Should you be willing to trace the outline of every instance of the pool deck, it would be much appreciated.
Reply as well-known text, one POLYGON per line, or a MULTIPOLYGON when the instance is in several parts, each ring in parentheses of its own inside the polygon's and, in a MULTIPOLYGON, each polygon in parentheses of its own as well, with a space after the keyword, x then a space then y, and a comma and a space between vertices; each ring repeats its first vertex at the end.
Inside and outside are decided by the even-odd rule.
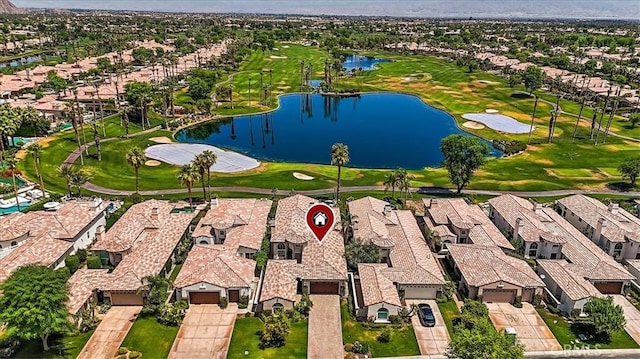
POLYGON ((175 165, 181 165, 188 164, 193 160, 195 156, 207 150, 211 151, 216 154, 217 158, 216 162, 211 168, 211 172, 228 173, 235 173, 257 168, 261 163, 255 159, 236 152, 224 150, 214 146, 201 144, 172 143, 174 144, 159 144, 148 147, 145 151, 147 157, 156 160, 175 165))

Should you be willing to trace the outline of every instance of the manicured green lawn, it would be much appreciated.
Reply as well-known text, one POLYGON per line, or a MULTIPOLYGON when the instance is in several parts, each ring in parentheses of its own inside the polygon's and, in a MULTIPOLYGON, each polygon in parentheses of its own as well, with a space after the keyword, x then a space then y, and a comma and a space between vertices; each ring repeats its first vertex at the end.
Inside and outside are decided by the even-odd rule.
POLYGON ((256 317, 250 317, 248 318, 238 318, 235 323, 227 357, 228 359, 243 358, 270 359, 290 359, 305 358, 307 353, 308 327, 308 321, 302 320, 291 325, 286 344, 282 347, 278 348, 259 349, 260 338, 257 334, 263 327, 261 319, 256 317), (248 355, 244 355, 245 351, 248 351, 248 355))
POLYGON ((175 281, 175 280, 179 273, 183 265, 181 264, 177 264, 173 269, 169 278, 171 282, 175 281))
POLYGON ((179 327, 172 327, 163 325, 159 323, 154 316, 140 316, 134 323, 124 340, 121 346, 133 351, 138 351, 142 353, 144 358, 156 358, 161 359, 167 357, 169 353, 179 329, 179 327))
POLYGON ((456 304, 453 300, 451 300, 443 303, 438 303, 438 307, 443 318, 448 331, 451 337, 453 335, 453 319, 461 314, 456 304))
POLYGON ((42 343, 39 339, 25 342, 23 342, 20 349, 13 358, 20 359, 75 359, 80 353, 82 349, 93 333, 93 331, 76 335, 61 336, 55 337, 49 339, 50 351, 46 352, 43 352, 42 343))
POLYGON ((414 328, 410 325, 403 326, 400 330, 387 326, 392 329, 391 341, 388 343, 381 343, 376 340, 377 336, 382 332, 382 329, 365 329, 362 324, 353 319, 348 311, 346 304, 343 302, 341 305, 342 328, 343 344, 357 342, 370 344, 372 357, 408 356, 415 355, 420 355, 420 351, 415 336, 414 328))
POLYGON ((597 337, 583 342, 576 343, 578 336, 581 332, 581 326, 574 323, 572 324, 568 323, 564 317, 550 313, 547 309, 537 309, 538 312, 558 341, 562 347, 572 347, 576 344, 581 349, 585 344, 592 348, 607 349, 640 348, 640 347, 626 331, 616 332, 608 338, 601 338, 597 337))

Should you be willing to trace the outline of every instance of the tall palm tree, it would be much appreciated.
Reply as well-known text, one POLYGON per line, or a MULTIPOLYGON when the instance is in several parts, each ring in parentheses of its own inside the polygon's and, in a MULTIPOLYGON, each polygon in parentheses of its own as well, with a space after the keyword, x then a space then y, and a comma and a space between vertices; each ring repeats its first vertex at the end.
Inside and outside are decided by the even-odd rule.
POLYGON ((331 156, 331 164, 338 167, 337 180, 336 201, 340 201, 340 192, 341 172, 341 168, 349 162, 349 153, 348 146, 342 143, 337 143, 332 145, 331 156))
POLYGON ((18 196, 18 188, 16 184, 16 173, 17 161, 13 158, 12 158, 8 160, 8 166, 10 171, 11 171, 13 186, 16 203, 17 210, 20 211, 20 206, 18 196))
POLYGON ((136 146, 130 149, 126 154, 126 160, 130 165, 134 167, 135 175, 135 192, 138 193, 139 191, 139 168, 146 162, 147 158, 143 150, 136 146))
POLYGON ((192 193, 191 191, 193 186, 196 182, 200 180, 200 175, 197 168, 191 164, 187 164, 182 166, 178 172, 177 177, 181 184, 187 187, 189 199, 190 207, 193 208, 192 193))
POLYGON ((35 164, 36 173, 38 177, 40 183, 40 187, 42 194, 42 198, 44 199, 46 195, 41 168, 41 156, 43 148, 41 145, 36 143, 30 146, 29 149, 30 154, 33 156, 35 164))
POLYGON ((397 183, 397 174, 395 170, 387 174, 385 178, 384 184, 385 186, 385 193, 390 187, 392 190, 392 198, 395 198, 395 190, 397 183))
POLYGON ((72 178, 76 171, 68 164, 64 164, 57 168, 57 170, 58 174, 64 178, 65 178, 66 182, 66 184, 69 196, 73 195, 72 194, 71 190, 72 178))
POLYGON ((203 154, 202 153, 195 156, 191 163, 197 169, 202 184, 203 198, 206 202, 207 198, 207 195, 205 185, 205 178, 204 174, 206 173, 207 169, 207 164, 203 154))
POLYGON ((203 160, 206 166, 207 178, 207 185, 209 193, 209 199, 211 199, 211 167, 216 163, 217 159, 217 155, 213 152, 209 150, 206 150, 202 152, 203 160))
POLYGON ((95 144, 97 151, 97 157, 98 161, 101 161, 101 147, 100 136, 98 128, 98 124, 95 120, 91 125, 92 126, 94 139, 95 144))
POLYGON ((76 171, 71 177, 71 184, 73 184, 77 189, 78 193, 78 197, 82 197, 81 192, 81 187, 85 184, 90 181, 91 178, 81 171, 76 171))

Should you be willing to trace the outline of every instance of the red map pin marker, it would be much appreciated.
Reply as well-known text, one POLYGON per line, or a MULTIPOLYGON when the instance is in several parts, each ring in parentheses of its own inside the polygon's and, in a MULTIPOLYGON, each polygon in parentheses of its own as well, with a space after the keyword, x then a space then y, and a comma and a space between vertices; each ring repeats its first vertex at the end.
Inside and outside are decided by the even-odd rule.
POLYGON ((306 221, 308 226, 321 244, 324 238, 325 238, 329 231, 333 229, 335 218, 332 208, 327 205, 322 203, 318 203, 309 208, 306 215, 306 221))

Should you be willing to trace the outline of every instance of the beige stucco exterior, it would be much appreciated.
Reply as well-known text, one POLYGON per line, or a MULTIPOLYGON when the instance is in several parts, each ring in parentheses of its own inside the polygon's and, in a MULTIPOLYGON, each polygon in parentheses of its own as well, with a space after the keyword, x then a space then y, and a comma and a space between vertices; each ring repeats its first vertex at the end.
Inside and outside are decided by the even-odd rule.
POLYGON ((240 296, 250 296, 251 292, 251 289, 247 287, 243 288, 224 288, 208 283, 202 282, 198 283, 185 287, 176 289, 176 299, 179 300, 183 299, 187 300, 189 292, 220 292, 220 297, 227 297, 229 290, 240 290, 240 296))
POLYGON ((262 310, 273 310, 273 304, 278 303, 282 304, 284 309, 287 310, 292 310, 294 306, 294 302, 288 300, 277 298, 275 298, 262 302, 262 310))

